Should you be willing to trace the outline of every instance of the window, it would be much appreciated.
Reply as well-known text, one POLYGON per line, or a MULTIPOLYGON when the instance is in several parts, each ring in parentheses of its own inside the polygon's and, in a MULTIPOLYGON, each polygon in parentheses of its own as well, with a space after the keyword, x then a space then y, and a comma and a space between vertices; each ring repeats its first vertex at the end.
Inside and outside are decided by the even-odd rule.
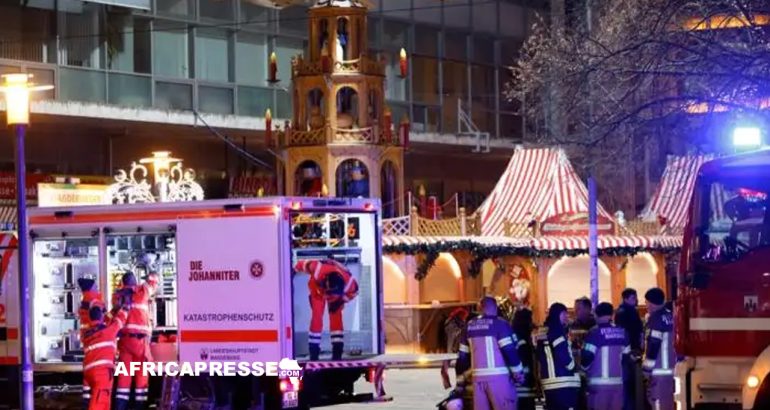
POLYGON ((415 53, 428 56, 438 56, 439 45, 438 42, 440 33, 438 29, 422 26, 415 26, 415 53))
MULTIPOLYGON (((41 69, 27 68, 27 72, 33 75, 33 82, 39 84, 52 85, 56 86, 54 71, 47 69, 41 69)), ((51 100, 55 99, 55 90, 49 90, 32 93, 30 97, 33 100, 51 100)), ((0 74, 3 74, 2 69, 0 66, 0 74)))
POLYGON ((472 85, 471 89, 473 105, 488 110, 494 110, 497 97, 498 90, 495 86, 495 69, 491 67, 476 65, 471 65, 471 81, 472 85))
POLYGON ((409 19, 411 16, 411 0, 388 0, 382 2, 381 10, 383 15, 405 19, 409 19))
POLYGON ((445 57, 451 59, 465 61, 468 55, 467 50, 467 34, 454 32, 446 32, 444 45, 445 49, 445 57))
POLYGON ((522 41, 518 39, 511 38, 501 39, 500 46, 501 59, 500 63, 503 65, 509 66, 514 64, 519 55, 519 52, 522 45, 522 41))
POLYGON ((107 43, 107 67, 111 70, 127 72, 151 73, 150 28, 149 20, 137 18, 131 15, 111 13, 107 15, 107 30, 105 34, 107 43))
POLYGON ((292 118, 293 114, 293 110, 292 101, 290 97, 289 93, 283 90, 276 90, 276 111, 275 116, 279 118, 286 119, 292 118))
POLYGON ((367 27, 368 47, 373 48, 380 48, 379 39, 379 24, 380 20, 375 18, 368 18, 367 23, 367 27))
POLYGON ((383 38, 382 47, 386 50, 398 51, 402 48, 409 49, 409 24, 386 20, 385 19, 383 27, 383 38))
POLYGON ((64 68, 60 68, 59 73, 60 78, 59 89, 61 100, 68 101, 97 102, 105 102, 106 88, 104 73, 98 71, 64 68))
POLYGON ((101 11, 102 5, 84 3, 79 13, 64 13, 63 23, 60 29, 62 36, 60 43, 60 64, 64 65, 91 68, 103 68, 105 59, 103 45, 100 31, 101 11))
POLYGON ((443 132, 456 132, 457 128, 457 102, 460 98, 464 103, 467 98, 467 68, 465 63, 446 60, 442 64, 443 78, 443 91, 444 97, 442 121, 444 127, 443 132))
POLYGON ((523 125, 521 117, 517 115, 507 114, 500 114, 500 137, 504 138, 508 138, 516 140, 520 140, 523 138, 522 125, 523 125))
POLYGON ((291 62, 292 58, 303 54, 305 49, 303 41, 294 39, 284 38, 278 38, 276 44, 276 53, 278 69, 277 75, 280 82, 281 86, 285 87, 289 85, 291 81, 291 75, 292 69, 291 62))
MULTIPOLYGON (((518 112, 520 106, 520 102, 516 99, 509 100, 506 96, 502 94, 501 90, 500 101, 500 107, 501 111, 518 112)), ((509 84, 513 79, 513 75, 510 69, 504 67, 499 69, 500 79, 500 89, 503 90, 506 84, 509 84)))
POLYGON ((234 17, 234 5, 233 0, 199 0, 200 8, 200 14, 201 18, 206 19, 221 20, 232 21, 234 17))
POLYGON ((156 0, 156 7, 158 14, 164 14, 182 16, 195 16, 194 0, 156 0))
POLYGON ((527 9, 517 5, 504 2, 500 2, 500 10, 498 14, 500 27, 500 32, 502 35, 520 38, 526 37, 527 30, 527 26, 535 22, 536 20, 528 20, 527 9))
POLYGON ((195 74, 196 78, 209 81, 230 82, 230 73, 229 64, 231 57, 230 33, 222 30, 198 28, 196 33, 195 44, 195 57, 196 67, 195 74))
POLYGON ((211 87, 205 86, 200 86, 198 90, 198 103, 200 111, 204 112, 222 114, 233 114, 234 110, 233 94, 233 90, 228 88, 211 87))
POLYGON ((471 13, 470 7, 468 6, 469 0, 443 0, 444 8, 444 22, 446 26, 462 28, 467 28, 469 24, 469 20, 471 13))
POLYGON ((414 19, 417 21, 437 24, 441 24, 442 3, 434 0, 414 0, 414 19))
POLYGON ((303 6, 291 6, 280 10, 279 27, 280 32, 284 34, 289 34, 307 37, 309 21, 308 20, 308 8, 303 6))
MULTIPOLYGON (((493 1, 488 1, 484 2, 480 2, 473 5, 473 28, 475 32, 497 33, 497 25, 498 15, 497 2, 493 1)), ((506 24, 511 24, 508 20, 506 24)))
POLYGON ((153 72, 158 75, 170 77, 183 78, 189 78, 190 72, 190 66, 188 50, 188 35, 186 25, 178 23, 166 22, 156 22, 153 34, 154 43, 153 56, 153 72))
POLYGON ((155 106, 160 109, 177 110, 192 110, 192 88, 189 84, 184 84, 161 82, 156 82, 155 91, 155 106))
POLYGON ((400 78, 400 67, 399 52, 386 52, 388 53, 383 53, 386 59, 386 100, 408 100, 407 92, 408 78, 400 78))
POLYGON ((56 62, 55 33, 53 29, 56 15, 53 11, 19 7, 19 2, 15 4, 0 5, 0 58, 18 60, 41 62, 56 62))
POLYGON ((267 40, 265 36, 241 32, 237 34, 237 39, 235 57, 236 71, 235 69, 236 81, 238 84, 259 85, 265 85, 267 78, 267 40))
POLYGON ((473 43, 473 47, 474 61, 479 63, 494 64, 495 62, 495 39, 491 37, 475 36, 473 43))
POLYGON ((253 4, 250 0, 240 0, 240 15, 239 22, 247 24, 249 28, 262 28, 267 27, 271 19, 271 9, 269 8, 253 4))
POLYGON ((110 104, 133 107, 146 107, 151 106, 151 79, 147 76, 142 76, 113 73, 108 73, 109 101, 110 104))
POLYGON ((241 115, 259 117, 264 117, 267 109, 274 107, 273 102, 273 93, 271 89, 251 87, 238 87, 238 114, 241 115))
POLYGON ((412 77, 414 81, 414 86, 413 91, 415 100, 428 103, 435 104, 439 104, 439 61, 434 58, 414 56, 412 60, 412 77))

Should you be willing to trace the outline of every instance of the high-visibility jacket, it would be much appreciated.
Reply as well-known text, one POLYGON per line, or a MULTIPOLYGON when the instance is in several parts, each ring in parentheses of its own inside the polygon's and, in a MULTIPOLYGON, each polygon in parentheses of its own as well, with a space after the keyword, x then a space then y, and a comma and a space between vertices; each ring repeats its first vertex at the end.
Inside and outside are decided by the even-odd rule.
POLYGON ((152 323, 149 312, 149 305, 158 287, 159 279, 157 274, 151 273, 143 283, 135 286, 121 288, 113 296, 113 305, 117 305, 117 299, 125 292, 130 294, 130 300, 125 303, 129 309, 128 318, 124 330, 120 333, 152 335, 152 323))
POLYGON ((80 306, 78 311, 80 335, 82 341, 84 332, 91 327, 91 321, 89 315, 89 311, 93 304, 100 303, 103 305, 100 292, 95 290, 89 290, 83 292, 80 306))
POLYGON ((673 377, 674 368, 676 363, 676 354, 674 349, 673 316, 670 310, 663 308, 650 314, 645 329, 646 340, 645 343, 646 347, 643 365, 643 370, 652 374, 652 376, 669 376, 673 377))
POLYGON ((324 297, 327 301, 332 302, 340 301, 347 302, 353 299, 357 296, 359 290, 358 283, 348 269, 343 264, 331 259, 323 259, 319 260, 300 260, 295 266, 295 271, 309 273, 311 277, 308 283, 311 297, 324 297), (342 279, 342 288, 331 290, 326 287, 324 283, 335 274, 342 279))
POLYGON ((510 326, 507 322, 497 317, 489 316, 480 316, 469 321, 466 331, 461 339, 456 367, 456 372, 458 379, 458 384, 464 381, 469 372, 475 382, 490 378, 501 378, 507 380, 515 373, 517 374, 523 372, 523 366, 517 352, 517 339, 510 326))
POLYGON ((117 334, 123 327, 128 317, 128 312, 124 309, 119 309, 113 317, 107 320, 95 323, 91 323, 91 327, 83 332, 83 336, 82 341, 85 355, 83 363, 83 370, 86 371, 98 367, 114 367, 117 347, 116 344, 117 334))
POLYGON ((537 354, 541 377, 541 383, 544 390, 550 390, 564 388, 580 388, 580 380, 579 376, 576 372, 576 365, 573 358, 567 335, 566 329, 550 329, 544 326, 537 334, 536 338, 537 344, 537 354))
POLYGON ((586 371, 589 385, 613 385, 622 386, 623 355, 629 354, 631 350, 629 340, 625 330, 610 323, 601 323, 588 332, 581 354, 581 365, 586 371))

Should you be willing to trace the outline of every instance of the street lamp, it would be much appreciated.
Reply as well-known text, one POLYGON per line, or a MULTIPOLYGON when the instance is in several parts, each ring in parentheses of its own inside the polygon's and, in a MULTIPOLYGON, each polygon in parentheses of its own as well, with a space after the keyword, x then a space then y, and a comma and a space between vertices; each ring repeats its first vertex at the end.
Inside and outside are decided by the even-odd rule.
POLYGON ((50 90, 54 86, 35 86, 29 82, 31 74, 18 73, 3 75, 3 83, 0 90, 5 95, 7 124, 14 129, 16 137, 16 156, 15 160, 16 172, 17 218, 19 280, 21 362, 21 408, 25 410, 32 410, 34 398, 30 324, 31 311, 30 306, 28 260, 29 256, 27 219, 26 214, 26 172, 24 148, 24 138, 26 129, 29 124, 29 105, 30 93, 36 91, 50 90))

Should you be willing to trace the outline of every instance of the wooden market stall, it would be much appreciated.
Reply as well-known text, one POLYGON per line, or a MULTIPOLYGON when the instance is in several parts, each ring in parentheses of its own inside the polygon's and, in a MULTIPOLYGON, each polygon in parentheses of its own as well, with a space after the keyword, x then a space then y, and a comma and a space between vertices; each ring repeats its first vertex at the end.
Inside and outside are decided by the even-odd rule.
MULTIPOLYGON (((571 306, 576 298, 590 295, 590 272, 588 254, 588 192, 562 150, 554 148, 534 149, 518 148, 493 191, 475 214, 468 216, 462 209, 458 218, 434 221, 420 217, 415 211, 405 217, 384 221, 384 254, 399 267, 405 283, 403 292, 386 297, 386 327, 389 348, 425 352, 439 350, 443 347, 426 340, 426 334, 440 332, 430 329, 437 324, 433 312, 450 309, 456 304, 473 304, 483 295, 507 297, 516 304, 531 307, 538 323, 544 320, 547 306, 556 301, 571 306), (441 261, 455 260, 455 273, 447 274, 451 269, 441 261), (449 297, 447 289, 454 289, 449 297)), ((636 234, 632 226, 610 214, 599 205, 599 230, 600 274, 599 287, 601 300, 620 304, 620 294, 625 287, 632 286, 642 293, 654 286, 667 288, 667 257, 676 253, 681 244, 681 238, 662 234, 658 230, 636 234)), ((395 278, 386 274, 385 288, 390 290, 395 278)), ((634 223, 640 228, 651 224, 634 223)))

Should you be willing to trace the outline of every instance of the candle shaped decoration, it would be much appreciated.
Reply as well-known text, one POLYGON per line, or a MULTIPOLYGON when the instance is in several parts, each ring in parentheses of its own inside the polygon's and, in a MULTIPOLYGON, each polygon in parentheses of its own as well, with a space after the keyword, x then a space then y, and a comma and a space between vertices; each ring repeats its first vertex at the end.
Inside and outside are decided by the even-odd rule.
POLYGON ((272 146, 272 117, 271 110, 268 108, 265 113, 265 123, 266 131, 265 136, 266 134, 265 140, 268 147, 272 146))
POLYGON ((427 204, 428 212, 428 216, 430 219, 437 220, 438 218, 438 213, 439 209, 437 197, 435 196, 430 196, 428 199, 428 206, 427 204))
POLYGON ((404 149, 408 148, 409 143, 409 139, 410 123, 408 118, 406 114, 402 118, 400 124, 400 129, 402 140, 402 144, 404 149))
POLYGON ((403 47, 400 51, 399 59, 400 73, 401 78, 405 78, 407 76, 408 68, 407 54, 404 48, 403 47))
POLYGON ((277 57, 275 52, 272 52, 269 59, 269 74, 268 81, 272 83, 278 82, 277 75, 277 57))

